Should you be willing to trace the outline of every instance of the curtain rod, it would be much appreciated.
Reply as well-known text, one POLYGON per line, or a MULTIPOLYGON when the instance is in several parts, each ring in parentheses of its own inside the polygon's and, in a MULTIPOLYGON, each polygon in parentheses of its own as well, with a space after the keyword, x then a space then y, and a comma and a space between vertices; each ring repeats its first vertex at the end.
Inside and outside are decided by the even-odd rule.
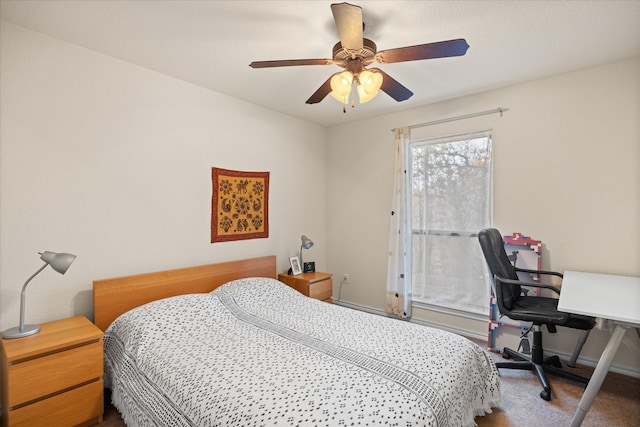
MULTIPOLYGON (((423 127, 454 121, 486 115, 499 113, 502 116, 504 112, 509 111, 508 109, 503 108, 499 107, 499 108, 464 115, 452 117, 444 119, 427 122, 415 125, 408 126, 409 130, 417 128, 423 127)), ((395 127, 391 132, 395 132, 395 127)))

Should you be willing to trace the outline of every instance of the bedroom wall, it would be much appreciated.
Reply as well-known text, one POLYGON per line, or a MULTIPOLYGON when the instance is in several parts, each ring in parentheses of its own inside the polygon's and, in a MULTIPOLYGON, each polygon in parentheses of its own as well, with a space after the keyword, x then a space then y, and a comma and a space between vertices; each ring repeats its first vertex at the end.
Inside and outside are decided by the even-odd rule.
MULTIPOLYGON (((331 128, 328 135, 328 259, 330 271, 337 277, 334 295, 345 302, 380 310, 384 308, 393 158, 393 128, 438 120, 501 107, 509 109, 502 117, 497 114, 415 129, 414 136, 435 137, 493 128, 494 146, 494 225, 506 235, 517 231, 544 241, 543 268, 559 271, 574 270, 640 276, 640 74, 640 57, 478 94, 331 128), (343 273, 350 273, 350 285, 339 286, 343 273)), ((413 317, 456 330, 486 337, 486 322, 450 316, 441 313, 416 310, 413 317)), ((615 367, 631 370, 640 377, 640 340, 634 330, 629 330, 614 362, 615 367)), ((561 333, 544 337, 546 348, 570 354, 578 333, 561 327, 561 333)), ((594 330, 581 354, 590 360, 597 361, 609 337, 609 331, 594 330)))
MULTIPOLYGON (((307 234, 317 243, 304 257, 317 262, 318 269, 335 273, 334 298, 381 311, 384 305, 392 157, 392 128, 501 107, 511 109, 502 116, 494 115, 420 129, 424 136, 443 135, 488 128, 494 129, 495 175, 494 224, 504 232, 521 231, 544 241, 544 268, 571 269, 640 276, 640 134, 639 127, 640 59, 615 63, 327 129, 219 94, 1 21, 0 32, 0 331, 17 324, 21 284, 41 265, 38 250, 69 251, 79 257, 64 277, 47 268, 28 287, 26 321, 39 323, 80 313, 92 318, 91 281, 96 279, 267 254, 278 255, 278 271, 286 271, 288 257, 298 252, 300 234, 307 234), (211 166, 271 172, 269 239, 209 244, 211 166), (304 174, 295 159, 318 158, 304 174), (339 286, 342 273, 350 273, 350 285, 339 286), (326 205, 326 210, 301 208, 326 205)), ((486 323, 418 310, 415 317, 444 327, 482 336, 486 333, 486 323)), ((629 332, 614 364, 640 372, 638 338, 629 332)), ((570 353, 576 334, 564 329, 562 334, 544 337, 547 348, 570 353)), ((594 331, 582 354, 593 360, 599 356, 609 336, 607 331, 594 331)))
POLYGON ((27 288, 26 322, 39 323, 78 314, 93 317, 91 285, 97 279, 272 254, 277 255, 279 272, 288 269, 288 257, 297 254, 303 232, 315 241, 315 246, 305 253, 306 259, 316 261, 320 269, 326 268, 326 220, 323 208, 307 209, 306 206, 325 206, 326 157, 325 128, 228 97, 2 21, 0 28, 0 303, 0 331, 18 325, 20 291, 24 281, 42 265, 38 251, 72 252, 78 257, 64 277, 47 267, 27 288), (210 244, 211 170, 213 166, 239 170, 270 171, 270 238, 210 244), (296 162, 310 158, 318 159, 314 162, 296 162))

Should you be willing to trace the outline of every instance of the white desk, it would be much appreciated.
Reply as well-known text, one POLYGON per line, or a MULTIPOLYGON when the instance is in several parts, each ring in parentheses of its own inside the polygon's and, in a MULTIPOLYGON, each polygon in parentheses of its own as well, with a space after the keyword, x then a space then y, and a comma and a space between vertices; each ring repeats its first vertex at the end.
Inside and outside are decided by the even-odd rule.
POLYGON ((592 316, 603 319, 608 319, 614 321, 616 326, 602 354, 580 401, 571 423, 571 427, 580 426, 592 404, 604 380, 627 328, 640 326, 640 278, 635 277, 579 272, 565 271, 558 306, 559 311, 592 316))

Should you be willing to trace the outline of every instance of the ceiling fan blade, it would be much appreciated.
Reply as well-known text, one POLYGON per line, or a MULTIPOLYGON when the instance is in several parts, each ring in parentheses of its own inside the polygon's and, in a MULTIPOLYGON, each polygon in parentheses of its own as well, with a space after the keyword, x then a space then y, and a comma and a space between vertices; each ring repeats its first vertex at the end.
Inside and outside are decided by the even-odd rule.
POLYGON ((382 86, 379 88, 390 96, 395 100, 399 102, 404 101, 410 98, 414 93, 408 89, 400 83, 383 71, 377 68, 371 68, 370 71, 374 71, 382 74, 383 78, 382 86))
POLYGON ((357 6, 346 3, 331 4, 331 8, 334 18, 340 39, 343 48, 349 50, 361 50, 363 47, 363 29, 362 8, 357 6))
POLYGON ((331 59, 302 59, 298 60, 283 60, 261 61, 255 61, 249 64, 250 67, 255 68, 263 68, 278 67, 293 66, 316 65, 328 65, 336 63, 331 59))
POLYGON ((469 46, 464 38, 452 40, 425 44, 381 51, 375 55, 375 60, 380 63, 392 63, 444 57, 460 56, 465 55, 469 46))
POLYGON ((321 102, 332 90, 331 85, 331 77, 326 80, 323 84, 306 102, 308 104, 313 104, 321 102))

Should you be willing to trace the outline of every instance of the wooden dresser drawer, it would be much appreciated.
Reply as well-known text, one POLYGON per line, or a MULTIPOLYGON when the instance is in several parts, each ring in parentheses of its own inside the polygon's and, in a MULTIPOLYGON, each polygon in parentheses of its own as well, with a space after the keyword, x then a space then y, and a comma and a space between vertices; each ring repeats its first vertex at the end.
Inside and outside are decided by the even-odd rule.
POLYGON ((317 282, 309 284, 309 296, 321 300, 330 300, 332 293, 332 280, 333 279, 330 278, 317 282))
POLYGON ((76 316, 41 324, 39 332, 33 335, 16 339, 0 339, 0 370, 2 427, 21 426, 93 426, 101 422, 103 411, 103 332, 84 316, 76 316))
POLYGON ((327 273, 317 272, 309 272, 296 275, 286 274, 279 274, 277 279, 301 293, 309 297, 326 302, 331 303, 332 291, 332 275, 327 273))
POLYGON ((103 391, 104 386, 103 381, 99 380, 34 403, 8 412, 7 417, 7 425, 30 427, 34 426, 61 427, 75 426, 84 423, 88 425, 94 425, 99 423, 104 410, 103 391))
POLYGON ((79 384, 102 377, 103 371, 103 349, 102 340, 90 344, 51 354, 38 358, 14 364, 8 366, 9 379, 8 390, 8 402, 10 408, 79 384))

